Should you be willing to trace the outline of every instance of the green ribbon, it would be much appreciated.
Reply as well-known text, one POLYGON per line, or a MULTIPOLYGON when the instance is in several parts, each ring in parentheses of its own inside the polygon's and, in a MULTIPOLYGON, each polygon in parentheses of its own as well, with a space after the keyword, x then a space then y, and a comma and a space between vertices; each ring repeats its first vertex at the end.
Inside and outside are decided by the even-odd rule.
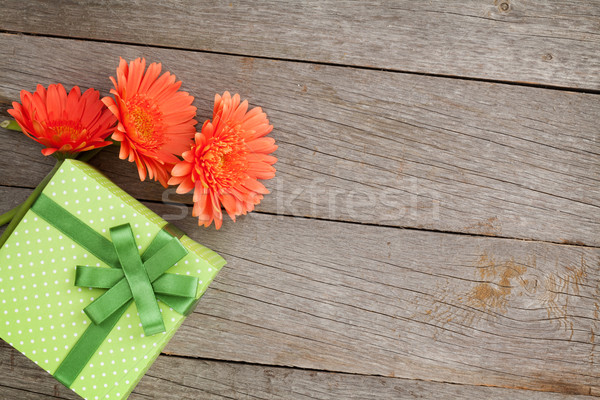
POLYGON ((69 388, 71 385, 112 330, 132 301, 135 301, 145 334, 150 335, 166 331, 157 302, 157 298, 182 315, 188 315, 199 301, 195 298, 197 290, 198 278, 165 273, 168 269, 186 255, 187 251, 173 233, 180 237, 182 232, 168 225, 158 233, 144 253, 140 256, 129 224, 112 227, 110 231, 112 242, 92 229, 42 193, 31 209, 37 214, 106 264, 112 268, 77 266, 75 285, 89 287, 109 289, 84 309, 92 322, 62 362, 55 373, 55 378, 69 388))
POLYGON ((113 269, 81 266, 77 266, 75 285, 86 287, 104 288, 109 290, 85 308, 85 312, 94 323, 100 324, 133 298, 137 307, 145 334, 149 336, 165 330, 156 300, 157 296, 162 301, 178 312, 185 315, 189 310, 190 306, 195 304, 198 281, 196 277, 168 274, 164 272, 188 253, 180 242, 174 238, 161 248, 160 252, 143 262, 138 253, 133 233, 128 223, 110 229, 112 241, 121 265, 123 269, 113 269))

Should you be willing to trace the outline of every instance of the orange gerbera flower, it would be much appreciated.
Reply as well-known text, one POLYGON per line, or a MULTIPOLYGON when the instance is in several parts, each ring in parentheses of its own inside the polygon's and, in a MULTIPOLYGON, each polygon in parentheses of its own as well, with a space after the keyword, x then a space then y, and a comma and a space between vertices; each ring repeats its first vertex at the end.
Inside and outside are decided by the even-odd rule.
POLYGON ((223 96, 216 94, 212 123, 206 120, 200 132, 195 134, 195 143, 190 150, 183 153, 183 161, 174 166, 169 184, 179 185, 176 193, 187 193, 194 188, 194 197, 193 216, 199 217, 199 225, 209 226, 214 220, 217 230, 222 226, 222 217, 221 204, 234 222, 236 216, 252 211, 268 191, 257 179, 269 179, 274 177, 275 169, 272 165, 278 160, 269 154, 278 149, 273 138, 265 137, 273 128, 261 108, 255 108, 249 111, 247 100, 240 104, 240 98, 238 94, 232 97, 226 91, 223 96))
POLYGON ((162 68, 160 63, 152 63, 145 71, 146 61, 139 58, 129 63, 121 58, 117 73, 117 80, 110 78, 115 88, 110 91, 116 98, 106 97, 102 100, 117 118, 119 122, 112 136, 114 140, 121 142, 120 157, 136 163, 141 181, 145 180, 146 176, 159 181, 166 188, 172 166, 179 161, 177 157, 187 150, 192 142, 197 121, 193 119, 197 109, 191 105, 194 98, 185 92, 179 91, 181 81, 176 82, 176 76, 166 72, 159 77, 162 68))
POLYGON ((113 131, 116 119, 100 100, 99 92, 90 88, 82 96, 79 86, 73 87, 68 95, 62 84, 51 84, 47 90, 39 84, 33 94, 24 90, 20 92, 21 104, 13 102, 13 109, 8 110, 9 114, 16 120, 26 135, 45 146, 41 153, 46 156, 59 152, 61 157, 66 157, 76 153, 106 146, 112 143, 105 138, 113 131))

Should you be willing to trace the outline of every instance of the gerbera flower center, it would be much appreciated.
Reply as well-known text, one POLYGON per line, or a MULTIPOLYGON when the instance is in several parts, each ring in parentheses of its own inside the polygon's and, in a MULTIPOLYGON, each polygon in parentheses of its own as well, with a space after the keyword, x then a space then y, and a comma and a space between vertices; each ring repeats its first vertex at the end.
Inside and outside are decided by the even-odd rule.
POLYGON ((229 188, 234 186, 241 182, 247 175, 248 166, 247 155, 248 151, 244 141, 238 133, 239 126, 231 127, 227 126, 218 137, 213 137, 209 143, 203 149, 199 149, 200 152, 196 169, 196 173, 203 176, 203 182, 209 186, 221 188, 229 188))
POLYGON ((159 133, 163 131, 162 113, 155 103, 149 101, 145 96, 140 95, 136 95, 128 100, 126 104, 129 118, 128 122, 133 133, 132 137, 136 142, 141 143, 150 148, 157 148, 164 144, 165 136, 159 133))
POLYGON ((50 122, 48 128, 52 130, 61 140, 68 140, 75 141, 82 138, 86 134, 86 130, 83 128, 79 122, 71 121, 63 121, 59 120, 50 122))

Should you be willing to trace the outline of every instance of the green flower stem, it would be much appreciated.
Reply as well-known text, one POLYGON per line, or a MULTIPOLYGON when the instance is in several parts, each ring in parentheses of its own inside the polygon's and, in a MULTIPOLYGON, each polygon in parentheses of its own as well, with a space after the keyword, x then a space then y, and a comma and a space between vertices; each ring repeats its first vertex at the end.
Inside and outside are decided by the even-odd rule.
POLYGON ((18 123, 14 120, 5 120, 0 123, 0 127, 10 130, 22 132, 22 130, 18 123))
POLYGON ((40 183, 34 190, 30 196, 26 200, 18 209, 15 213, 10 223, 0 238, 0 249, 10 236, 23 217, 35 202, 41 193, 50 181, 56 172, 60 167, 64 161, 57 161, 57 162, 52 170, 40 183))
POLYGON ((0 227, 10 222, 16 214, 21 204, 18 205, 12 209, 0 215, 0 227))

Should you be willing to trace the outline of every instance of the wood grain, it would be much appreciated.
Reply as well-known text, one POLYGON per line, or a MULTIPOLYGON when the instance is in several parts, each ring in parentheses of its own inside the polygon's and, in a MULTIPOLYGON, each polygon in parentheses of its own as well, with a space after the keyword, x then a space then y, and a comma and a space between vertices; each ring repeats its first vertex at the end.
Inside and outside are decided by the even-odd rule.
POLYGON ((87 1, 63 2, 7 0, 3 2, 3 11, 0 15, 0 28, 4 30, 182 48, 254 56, 311 61, 424 73, 521 82, 600 90, 600 1, 571 0, 558 3, 541 0, 472 0, 456 2, 398 0, 378 2, 328 0, 324 1, 236 1, 232 2, 187 0, 174 2, 87 1))
MULTIPOLYGON (((254 213, 235 225, 228 225, 219 231, 198 228, 192 217, 172 221, 193 238, 223 255, 228 262, 200 303, 164 351, 169 354, 222 360, 411 379, 600 396, 600 374, 597 333, 600 329, 600 249, 518 240, 478 237, 268 215, 254 213)), ((158 203, 147 203, 160 215, 169 215, 170 206, 158 203)), ((3 188, 19 196, 27 189, 3 188)))
MULTIPOLYGON (((0 31, 64 37, 71 39, 0 33, 0 121, 20 90, 56 82, 108 91, 118 56, 158 61, 184 81, 184 88, 195 96, 201 122, 210 115, 213 93, 229 90, 250 98, 251 104, 263 106, 275 127, 273 135, 280 145, 277 178, 267 184, 273 192, 254 213, 219 230, 198 228, 189 208, 191 196, 178 197, 158 185, 139 182, 133 165, 118 160, 115 148, 104 152, 92 162, 113 180, 197 240, 223 254, 229 263, 137 388, 131 399, 264 399, 415 398, 582 399, 600 395, 600 373, 597 334, 600 326, 600 131, 598 127, 600 78, 600 1, 503 0, 451 2, 358 2, 325 0, 317 2, 142 2, 111 1, 56 2, 7 0, 0 15, 0 31), (543 89, 507 83, 525 83, 570 90, 543 89)), ((0 129, 0 213, 23 201, 52 165, 41 156, 37 145, 22 135, 0 129)), ((79 398, 0 340, 0 399, 79 398)))
MULTIPOLYGON (((267 183, 272 192, 258 208, 268 213, 383 225, 600 246, 600 130, 597 123, 600 113, 600 103, 597 95, 469 81, 191 52, 4 34, 0 38, 0 45, 11 57, 0 59, 0 102, 6 108, 22 89, 32 90, 38 82, 46 85, 58 81, 70 86, 95 87, 107 94, 118 54, 128 58, 143 56, 162 63, 185 82, 185 88, 197 96, 199 120, 209 117, 213 93, 234 90, 265 108, 275 127, 273 135, 279 144, 276 180, 267 183)), ((34 142, 13 132, 0 131, 4 145, 0 149, 0 185, 34 187, 49 169, 51 161, 42 159, 34 142)), ((190 203, 191 196, 179 197, 153 184, 139 182, 133 165, 123 165, 112 151, 93 161, 112 179, 140 199, 190 203)))
MULTIPOLYGON (((423 398, 445 400, 465 399, 556 400, 585 400, 593 397, 462 385, 370 376, 366 376, 265 366, 181 358, 162 355, 157 360, 130 396, 130 400, 159 398, 164 400, 199 399, 205 400, 220 399, 262 399, 277 400, 316 399, 327 400, 350 399, 419 399, 423 398)), ((48 374, 0 340, 0 368, 3 378, 0 388, 0 393, 7 398, 24 400, 53 399, 79 399, 77 395, 61 385, 48 374)))
MULTIPOLYGON (((218 233, 196 229, 192 218, 175 222, 194 238, 225 255, 229 263, 204 301, 168 347, 167 352, 212 358, 407 378, 585 394, 600 395, 600 372, 596 350, 600 288, 599 249, 502 239, 483 238, 254 214, 234 227, 230 225, 218 233)), ((167 206, 157 204, 152 207, 162 215, 168 212, 167 206)))

